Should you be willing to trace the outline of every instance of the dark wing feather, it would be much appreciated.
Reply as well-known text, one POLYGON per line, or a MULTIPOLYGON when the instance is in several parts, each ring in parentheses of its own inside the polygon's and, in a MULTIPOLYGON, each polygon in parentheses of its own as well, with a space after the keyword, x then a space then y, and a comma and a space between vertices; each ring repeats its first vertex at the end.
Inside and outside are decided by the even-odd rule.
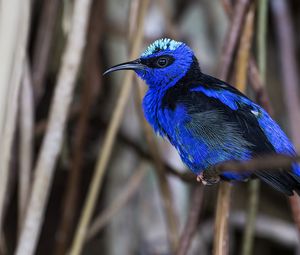
MULTIPOLYGON (((264 131, 259 124, 256 116, 251 112, 255 105, 255 110, 262 109, 239 91, 227 83, 207 75, 201 74, 196 81, 185 78, 183 83, 179 83, 168 91, 165 96, 163 102, 163 107, 175 108, 178 103, 183 103, 187 108, 191 115, 207 111, 215 110, 220 111, 224 114, 226 120, 230 123, 235 123, 239 130, 243 135, 245 139, 248 143, 253 144, 253 156, 260 156, 264 154, 276 152, 275 148, 268 139, 264 131), (224 90, 235 95, 236 100, 238 105, 238 109, 233 109, 224 103, 219 99, 215 97, 210 97, 201 92, 194 90, 198 87, 206 88, 210 90, 215 90, 221 97, 224 90), (249 101, 250 102, 245 104, 245 101, 249 101)), ((300 189, 300 177, 291 171, 277 170, 279 171, 270 171, 266 169, 266 171, 255 171, 253 176, 259 178, 276 189, 288 195, 292 195, 295 189, 298 193, 300 189)))

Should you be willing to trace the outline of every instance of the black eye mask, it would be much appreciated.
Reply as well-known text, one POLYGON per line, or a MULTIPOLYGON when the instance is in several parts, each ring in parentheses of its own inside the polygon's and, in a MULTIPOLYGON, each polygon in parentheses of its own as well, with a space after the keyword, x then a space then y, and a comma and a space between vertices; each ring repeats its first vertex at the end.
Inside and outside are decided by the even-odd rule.
POLYGON ((170 65, 174 62, 175 59, 172 56, 168 55, 161 55, 163 56, 149 58, 145 59, 141 59, 141 63, 151 68, 164 68, 170 65))

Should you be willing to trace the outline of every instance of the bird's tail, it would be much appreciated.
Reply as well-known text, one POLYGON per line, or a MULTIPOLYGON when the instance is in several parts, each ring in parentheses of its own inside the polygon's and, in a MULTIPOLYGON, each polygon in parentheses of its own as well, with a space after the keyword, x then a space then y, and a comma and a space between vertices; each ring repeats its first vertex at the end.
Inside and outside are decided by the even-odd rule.
POLYGON ((292 196, 294 190, 300 197, 300 168, 298 164, 294 165, 292 171, 290 170, 286 170, 282 169, 278 170, 273 170, 259 171, 255 172, 255 176, 257 176, 257 177, 271 186, 275 189, 289 196, 292 196))

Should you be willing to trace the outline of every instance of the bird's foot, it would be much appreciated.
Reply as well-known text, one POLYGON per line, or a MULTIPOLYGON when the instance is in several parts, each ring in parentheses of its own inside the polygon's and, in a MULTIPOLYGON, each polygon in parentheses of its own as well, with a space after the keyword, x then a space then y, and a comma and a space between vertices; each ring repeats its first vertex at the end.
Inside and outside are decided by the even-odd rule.
POLYGON ((198 175, 197 176, 197 181, 202 183, 204 185, 212 185, 218 183, 220 180, 220 176, 218 175, 211 175, 207 174, 207 171, 203 171, 198 175))

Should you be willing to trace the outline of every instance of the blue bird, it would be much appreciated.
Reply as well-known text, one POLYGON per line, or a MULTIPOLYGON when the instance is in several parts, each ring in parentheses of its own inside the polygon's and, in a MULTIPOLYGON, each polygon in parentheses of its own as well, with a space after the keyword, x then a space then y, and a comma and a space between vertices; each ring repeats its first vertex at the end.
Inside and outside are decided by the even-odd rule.
MULTIPOLYGON (((210 182, 209 178, 206 180, 204 174, 212 171, 214 165, 231 160, 247 160, 267 154, 277 153, 292 156, 296 155, 295 150, 291 142, 275 121, 270 117, 266 111, 235 88, 227 83, 211 76, 204 74, 200 69, 198 61, 193 52, 186 44, 169 39, 160 39, 153 42, 138 59, 117 65, 107 70, 104 74, 119 70, 134 70, 138 76, 146 82, 148 89, 142 104, 145 117, 157 134, 168 139, 177 150, 182 160, 201 180, 210 182)), ((296 163, 287 172, 282 169, 271 171, 253 171, 244 173, 224 172, 219 176, 226 180, 244 181, 250 178, 258 178, 287 195, 293 195, 293 191, 300 192, 300 167, 296 163)))

